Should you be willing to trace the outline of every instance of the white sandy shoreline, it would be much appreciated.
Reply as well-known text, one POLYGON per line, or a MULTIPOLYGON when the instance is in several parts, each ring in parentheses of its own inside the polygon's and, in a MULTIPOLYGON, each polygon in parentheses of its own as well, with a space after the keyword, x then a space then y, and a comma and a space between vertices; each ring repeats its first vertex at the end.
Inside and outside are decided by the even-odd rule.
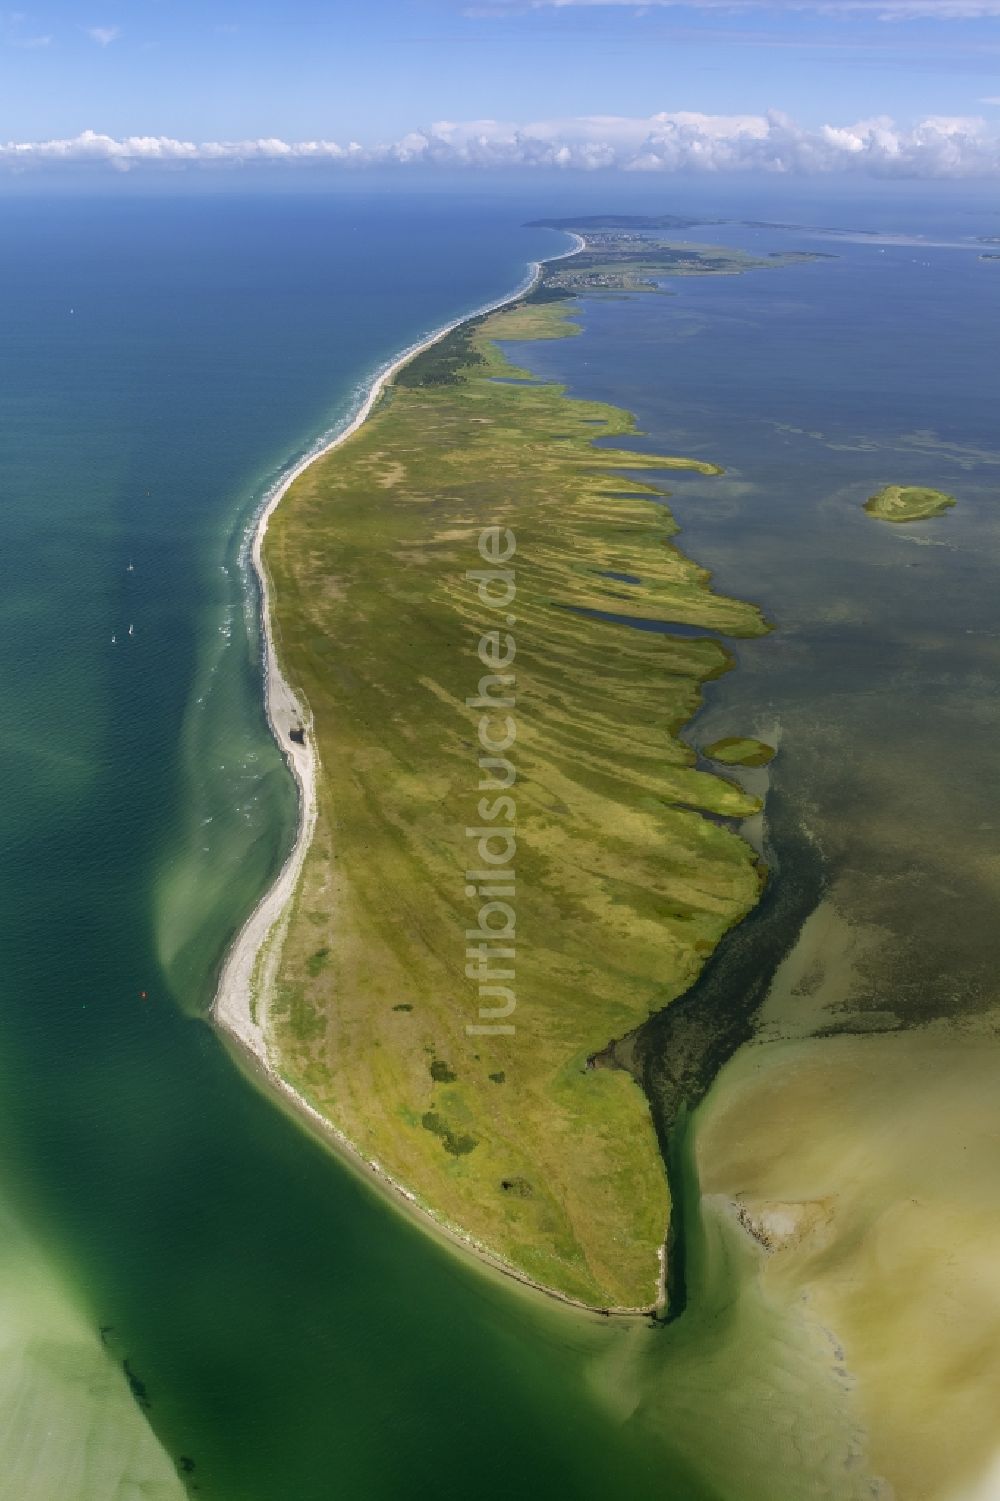
MULTIPOLYGON (((543 265, 578 254, 587 242, 576 234, 571 250, 531 264, 524 280, 512 292, 448 323, 402 352, 376 374, 354 416, 331 439, 295 465, 264 500, 253 535, 249 556, 259 585, 263 639, 265 705, 270 728, 293 773, 299 793, 299 817, 295 841, 285 863, 236 936, 224 961, 211 1011, 214 1022, 251 1056, 257 1073, 356 1167, 366 1167, 384 1189, 418 1213, 422 1222, 498 1270, 559 1301, 585 1309, 589 1306, 533 1281, 456 1227, 442 1220, 376 1162, 366 1158, 336 1125, 307 1101, 278 1071, 269 1049, 266 1031, 266 992, 280 957, 280 936, 263 959, 258 1014, 254 1014, 252 987, 259 954, 275 927, 286 920, 317 820, 317 754, 308 707, 298 700, 280 667, 271 624, 269 584, 262 551, 269 519, 291 486, 311 465, 347 441, 366 422, 384 390, 405 365, 466 322, 517 301, 536 285, 543 265), (302 745, 290 740, 290 730, 301 727, 305 731, 302 745)), ((649 1308, 611 1310, 617 1314, 648 1313, 649 1308)))

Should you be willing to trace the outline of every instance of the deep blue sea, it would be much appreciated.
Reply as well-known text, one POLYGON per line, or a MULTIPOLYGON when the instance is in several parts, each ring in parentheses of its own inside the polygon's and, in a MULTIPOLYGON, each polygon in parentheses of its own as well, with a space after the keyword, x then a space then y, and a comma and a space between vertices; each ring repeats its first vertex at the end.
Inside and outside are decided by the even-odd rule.
MULTIPOLYGON (((607 1331, 504 1284, 439 1246, 324 1151, 247 1079, 203 1018, 226 943, 280 861, 295 824, 294 790, 262 716, 256 607, 242 555, 248 525, 274 478, 350 412, 372 371, 415 337, 515 286, 530 259, 564 248, 563 236, 521 225, 544 212, 682 209, 711 202, 705 185, 682 192, 562 183, 500 189, 200 195, 18 196, 0 200, 0 789, 0 1204, 103 1345, 192 1494, 214 1501, 561 1496, 693 1501, 718 1495, 641 1411, 625 1377, 648 1330, 607 1331)), ((715 571, 720 587, 761 602, 783 630, 741 652, 740 668, 712 692, 704 738, 781 721, 784 787, 858 830, 857 861, 887 745, 925 793, 902 859, 939 850, 944 829, 981 840, 978 788, 992 773, 994 719, 974 703, 996 684, 995 590, 1000 472, 995 356, 1000 265, 980 261, 969 237, 999 232, 995 213, 973 197, 800 200, 743 185, 712 205, 715 213, 925 237, 920 243, 723 226, 684 235, 704 242, 823 250, 837 258, 735 278, 674 282, 672 296, 584 303, 585 338, 519 350, 518 358, 576 391, 635 409, 650 445, 721 461, 723 480, 671 479, 684 550, 715 571), (864 496, 891 480, 961 491, 961 506, 918 547, 862 515, 864 496), (948 763, 953 791, 948 813, 928 795, 948 763), (947 714, 931 723, 928 692, 947 714), (948 750, 962 723, 962 757, 948 750)), ((927 897, 922 976, 951 920, 927 897)), ((962 892, 964 934, 988 913, 992 891, 962 892)), ((19 1298, 21 1264, 0 1260, 0 1303, 19 1298)), ((997 958, 984 938, 966 963, 969 984, 997 958)), ((921 893, 883 919, 913 922, 921 893)), ((92 1501, 70 1487, 50 1501, 92 1501)))

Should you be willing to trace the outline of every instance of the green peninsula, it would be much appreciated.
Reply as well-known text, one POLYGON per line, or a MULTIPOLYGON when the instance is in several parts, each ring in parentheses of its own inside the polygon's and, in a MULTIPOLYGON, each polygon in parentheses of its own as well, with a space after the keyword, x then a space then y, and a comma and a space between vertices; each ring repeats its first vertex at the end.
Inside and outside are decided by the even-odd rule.
POLYGON ((747 272, 773 269, 822 258, 813 252, 774 252, 762 258, 735 248, 670 242, 620 229, 587 234, 584 247, 571 258, 550 263, 545 270, 544 285, 550 289, 560 289, 567 293, 612 293, 660 290, 660 281, 670 278, 712 275, 739 275, 747 272))
POLYGON ((888 522, 902 523, 930 518, 941 514, 956 504, 955 496, 930 488, 888 485, 869 498, 864 507, 869 514, 888 522))
POLYGON ((542 289, 518 304, 465 324, 406 366, 358 432, 297 479, 272 519, 264 541, 276 645, 287 677, 309 707, 318 759, 317 825, 288 918, 274 930, 257 1008, 275 1067, 313 1107, 431 1214, 526 1279, 597 1308, 649 1308, 657 1301, 670 1198, 645 1096, 626 1073, 594 1065, 593 1055, 688 989, 723 935, 757 903, 762 880, 754 853, 727 822, 754 813, 757 802, 727 780, 703 772, 678 733, 700 707, 703 685, 733 665, 720 636, 757 636, 769 629, 755 606, 713 593, 707 573, 678 550, 660 482, 665 469, 718 473, 717 465, 618 446, 636 432, 626 411, 574 398, 509 363, 499 344, 576 333, 565 302, 542 289))
POLYGON ((704 748, 704 755, 723 764, 753 767, 762 767, 769 764, 776 754, 775 747, 757 739, 745 737, 727 737, 714 742, 704 748))

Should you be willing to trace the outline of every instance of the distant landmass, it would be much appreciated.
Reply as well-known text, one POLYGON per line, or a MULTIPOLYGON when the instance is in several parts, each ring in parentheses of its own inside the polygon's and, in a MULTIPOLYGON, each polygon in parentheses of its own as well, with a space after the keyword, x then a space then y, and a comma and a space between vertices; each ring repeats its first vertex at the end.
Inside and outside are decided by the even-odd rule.
POLYGON ((576 233, 586 236, 584 245, 573 254, 545 263, 539 286, 532 295, 538 301, 582 293, 597 295, 663 291, 662 282, 669 278, 697 275, 734 275, 829 258, 822 252, 798 250, 769 252, 756 256, 740 248, 671 241, 648 231, 662 220, 633 215, 629 225, 608 223, 614 216, 592 216, 590 231, 583 220, 574 221, 576 233))
POLYGON ((727 221, 721 219, 668 214, 658 216, 601 214, 563 218, 541 219, 528 222, 525 227, 583 231, 615 228, 636 230, 681 229, 704 225, 721 224, 727 221))
MULTIPOLYGON (((648 215, 611 214, 573 216, 564 218, 549 218, 527 221, 525 228, 547 228, 584 233, 588 231, 617 229, 635 231, 658 230, 677 230, 705 226, 731 225, 743 228, 789 231, 811 231, 820 233, 861 235, 877 238, 884 232, 875 230, 857 230, 831 226, 813 226, 790 222, 674 214, 648 215)), ((1000 243, 1000 237, 995 241, 986 237, 980 237, 982 243, 1000 243)))

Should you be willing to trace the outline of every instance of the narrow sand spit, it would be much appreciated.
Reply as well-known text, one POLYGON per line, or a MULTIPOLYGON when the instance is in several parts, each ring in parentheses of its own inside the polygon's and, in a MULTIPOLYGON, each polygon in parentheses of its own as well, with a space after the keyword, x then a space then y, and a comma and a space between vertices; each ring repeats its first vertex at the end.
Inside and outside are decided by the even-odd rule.
MULTIPOLYGON (((271 930, 281 919, 294 892, 316 821, 316 751, 309 716, 285 679, 278 660, 271 626, 269 585, 261 551, 270 518, 291 486, 311 465, 347 441, 365 422, 386 387, 406 364, 467 321, 515 301, 533 288, 541 273, 542 262, 534 262, 523 282, 514 291, 440 328, 406 350, 378 372, 352 420, 326 444, 296 465, 265 500, 252 538, 251 561, 259 583, 264 641, 264 683, 267 714, 271 729, 293 772, 299 791, 299 822, 295 842, 283 867, 235 939, 224 964, 211 1011, 216 1021, 258 1056, 266 1066, 269 1062, 265 1035, 266 1005, 258 1020, 253 1016, 251 984, 258 955, 271 930), (289 732, 302 727, 305 732, 302 744, 292 742, 289 732)), ((552 261, 577 254, 586 242, 574 234, 575 245, 552 261)), ((261 1002, 265 1002, 266 986, 262 986, 261 1002)))
MULTIPOLYGON (((587 1306, 543 1286, 511 1267, 459 1228, 442 1220, 403 1185, 392 1178, 377 1161, 367 1159, 343 1133, 283 1078, 271 1053, 267 1033, 267 995, 281 955, 280 925, 284 925, 316 824, 318 759, 308 707, 300 703, 281 670, 271 625, 269 582, 261 553, 269 519, 291 486, 312 464, 348 440, 371 414, 382 392, 403 366, 467 321, 517 301, 536 285, 543 265, 577 254, 587 242, 574 234, 575 245, 565 253, 532 263, 523 282, 507 295, 447 324, 405 351, 377 374, 355 416, 332 440, 300 462, 265 500, 252 539, 251 560, 260 588, 263 632, 265 704, 271 730, 290 766, 299 790, 299 819, 295 842, 282 868, 237 935, 223 965, 211 1013, 216 1023, 248 1052, 270 1085, 355 1164, 369 1169, 381 1186, 419 1212, 421 1220, 498 1270, 562 1302, 587 1306), (258 960, 272 933, 277 940, 268 945, 258 972, 258 960), (292 729, 304 731, 301 744, 291 739, 292 729)), ((649 1308, 612 1310, 623 1314, 648 1313, 649 1308)))

